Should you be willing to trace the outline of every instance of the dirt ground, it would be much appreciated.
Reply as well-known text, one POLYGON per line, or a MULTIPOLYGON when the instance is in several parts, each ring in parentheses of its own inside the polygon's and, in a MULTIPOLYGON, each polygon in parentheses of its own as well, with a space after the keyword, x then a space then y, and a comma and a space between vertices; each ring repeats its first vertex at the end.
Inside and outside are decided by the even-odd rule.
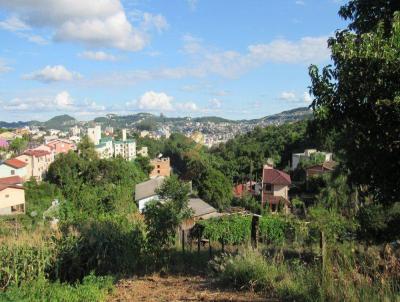
POLYGON ((204 278, 197 276, 193 277, 177 276, 173 276, 161 277, 157 275, 122 280, 117 284, 116 289, 108 301, 116 302, 129 301, 135 302, 160 301, 173 302, 202 301, 209 302, 213 301, 222 302, 228 301, 237 302, 258 302, 265 301, 272 302, 277 300, 263 298, 254 293, 248 292, 238 292, 231 290, 225 291, 214 287, 204 278))

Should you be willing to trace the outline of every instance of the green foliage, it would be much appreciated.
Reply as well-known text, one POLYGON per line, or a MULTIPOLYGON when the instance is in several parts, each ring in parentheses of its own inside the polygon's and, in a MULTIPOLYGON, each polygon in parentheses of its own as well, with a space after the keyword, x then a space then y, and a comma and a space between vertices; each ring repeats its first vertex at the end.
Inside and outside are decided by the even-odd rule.
POLYGON ((20 287, 13 286, 4 292, 0 292, 0 301, 42 302, 82 302, 80 301, 91 302, 106 301, 106 297, 113 287, 113 279, 110 277, 97 277, 93 275, 88 275, 83 279, 81 283, 71 284, 61 283, 57 281, 53 283, 47 280, 42 277, 22 283, 20 287))
POLYGON ((154 167, 150 164, 150 160, 149 157, 144 157, 139 155, 135 160, 135 161, 141 169, 146 175, 149 175, 151 171, 152 171, 154 167))
POLYGON ((267 216, 263 216, 260 220, 259 226, 261 239, 266 242, 275 244, 280 245, 285 241, 285 237, 287 230, 290 226, 285 219, 276 215, 269 215, 267 216))
POLYGON ((0 288, 6 288, 9 286, 14 286, 18 287, 21 283, 34 280, 41 277, 46 277, 52 268, 55 258, 55 247, 51 245, 40 241, 32 243, 23 242, 19 242, 14 239, 13 242, 2 242, 0 249, 0 288))
POLYGON ((241 207, 253 213, 257 214, 261 214, 261 202, 258 200, 253 196, 250 194, 246 193, 240 198, 234 198, 232 202, 232 206, 236 206, 241 207))
POLYGON ((312 166, 324 163, 325 159, 325 155, 324 154, 320 152, 315 152, 317 153, 312 153, 309 158, 301 158, 300 162, 299 163, 299 168, 302 169, 306 169, 312 166))
POLYGON ((26 209, 26 213, 36 222, 42 219, 43 212, 47 210, 51 205, 52 201, 55 199, 59 199, 63 196, 60 191, 56 185, 46 182, 42 182, 38 183, 34 178, 24 183, 25 191, 26 209))
POLYGON ((158 192, 159 195, 163 202, 156 201, 152 201, 146 204, 144 211, 145 220, 147 227, 148 235, 147 235, 149 251, 155 254, 157 259, 154 261, 163 260, 158 258, 164 250, 168 250, 175 242, 176 231, 178 227, 183 221, 191 216, 191 212, 188 205, 189 188, 187 184, 182 184, 175 175, 165 180, 158 192))
POLYGON ((349 179, 352 184, 365 186, 377 201, 384 203, 392 203, 400 200, 400 179, 399 160, 400 146, 398 139, 400 132, 400 88, 398 81, 400 74, 400 50, 399 46, 400 32, 400 17, 398 1, 352 0, 341 9, 340 13, 343 17, 352 20, 349 29, 336 32, 335 36, 329 40, 329 46, 332 52, 332 59, 335 65, 325 67, 320 74, 317 66, 311 66, 309 70, 312 82, 311 93, 316 97, 312 105, 318 126, 326 132, 332 131, 338 134, 336 144, 337 148, 343 150, 344 163, 350 172, 349 179))
POLYGON ((95 145, 90 140, 88 136, 84 136, 79 143, 78 146, 77 146, 80 157, 82 157, 85 161, 89 161, 93 160, 98 159, 98 155, 95 149, 95 145))
POLYGON ((9 150, 15 153, 15 154, 19 154, 26 149, 28 144, 28 140, 25 138, 19 138, 17 137, 11 142, 9 146, 9 150))
POLYGON ((61 280, 71 281, 80 280, 92 271, 99 275, 132 273, 139 269, 142 258, 141 258, 145 243, 145 225, 136 217, 131 217, 112 215, 100 216, 93 219, 85 219, 81 221, 76 220, 72 223, 64 223, 61 227, 63 235, 56 243, 58 250, 57 261, 55 267, 55 277, 61 280))
POLYGON ((233 215, 224 216, 217 218, 199 221, 198 225, 202 226, 202 235, 206 238, 212 241, 218 241, 224 244, 237 245, 249 242, 250 237, 251 227, 251 217, 237 214, 233 215))

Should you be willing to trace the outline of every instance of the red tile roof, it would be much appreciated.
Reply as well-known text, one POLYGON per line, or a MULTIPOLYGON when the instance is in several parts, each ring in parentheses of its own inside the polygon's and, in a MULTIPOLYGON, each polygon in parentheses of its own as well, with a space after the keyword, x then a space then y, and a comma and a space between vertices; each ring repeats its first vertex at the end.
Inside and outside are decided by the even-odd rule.
POLYGON ((26 155, 32 156, 36 157, 40 157, 43 156, 50 155, 50 152, 43 150, 28 150, 23 153, 26 155))
POLYGON ((3 185, 12 185, 21 184, 23 183, 23 179, 19 176, 9 176, 11 177, 0 178, 0 184, 3 185))
POLYGON ((274 169, 269 168, 265 168, 263 174, 263 183, 273 184, 280 185, 289 185, 291 184, 291 180, 290 175, 282 171, 274 169))
POLYGON ((0 184, 0 191, 4 190, 8 188, 20 189, 24 190, 24 187, 16 185, 12 185, 0 184))
POLYGON ((18 169, 25 167, 28 164, 15 158, 12 159, 7 160, 3 163, 11 167, 18 169))

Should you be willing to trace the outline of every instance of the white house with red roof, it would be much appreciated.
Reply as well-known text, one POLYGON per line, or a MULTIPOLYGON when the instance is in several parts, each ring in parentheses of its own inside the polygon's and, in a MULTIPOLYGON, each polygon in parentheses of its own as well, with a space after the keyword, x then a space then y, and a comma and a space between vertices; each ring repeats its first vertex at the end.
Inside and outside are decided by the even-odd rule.
POLYGON ((21 214, 25 213, 25 193, 24 189, 22 185, 23 179, 18 176, 12 176, 10 177, 0 178, 0 215, 4 215, 21 214))
POLYGON ((0 166, 0 178, 3 178, 13 176, 18 176, 25 180, 27 179, 28 174, 27 165, 29 165, 25 162, 15 158, 14 158, 4 161, 0 166))
POLYGON ((268 204, 271 210, 274 211, 278 210, 279 203, 282 203, 287 211, 290 204, 289 197, 289 187, 291 184, 291 180, 290 175, 282 171, 275 169, 270 165, 266 164, 263 168, 262 187, 262 204, 264 205, 268 204))

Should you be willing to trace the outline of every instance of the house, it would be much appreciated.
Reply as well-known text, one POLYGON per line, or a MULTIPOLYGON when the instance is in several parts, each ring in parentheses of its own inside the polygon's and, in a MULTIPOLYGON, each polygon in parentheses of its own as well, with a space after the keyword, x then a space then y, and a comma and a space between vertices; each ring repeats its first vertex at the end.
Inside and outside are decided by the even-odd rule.
POLYGON ((262 186, 262 206, 268 204, 272 211, 277 211, 280 203, 284 205, 286 213, 288 212, 288 208, 290 204, 289 199, 289 187, 291 184, 291 180, 290 175, 282 171, 275 169, 270 165, 266 164, 263 169, 262 186))
POLYGON ((37 149, 31 149, 26 151, 21 155, 15 158, 27 164, 27 178, 33 177, 40 182, 47 171, 50 165, 54 160, 54 153, 45 150, 37 149))
POLYGON ((319 175, 333 171, 337 165, 337 162, 333 161, 327 161, 321 164, 311 166, 306 169, 306 177, 307 179, 315 175, 319 175))
POLYGON ((62 153, 67 153, 70 151, 75 149, 75 145, 73 142, 63 139, 57 139, 47 143, 47 146, 51 148, 55 153, 56 155, 62 153))
POLYGON ((171 175, 171 171, 170 160, 167 156, 167 158, 158 158, 150 160, 150 164, 153 166, 153 170, 150 173, 150 178, 153 178, 161 176, 168 177, 171 175))
POLYGON ((188 207, 192 210, 192 217, 184 221, 180 226, 181 230, 188 230, 192 228, 196 223, 196 222, 200 220, 204 220, 221 216, 224 214, 219 213, 216 209, 201 199, 199 198, 190 198, 188 203, 188 207))
POLYGON ((0 139, 5 139, 3 140, 9 141, 13 140, 18 136, 14 133, 9 131, 5 131, 7 132, 0 133, 0 139))
POLYGON ((8 141, 2 138, 0 138, 0 149, 8 149, 9 145, 8 141))
POLYGON ((24 189, 21 184, 22 180, 19 176, 11 176, 13 177, 0 178, 0 215, 4 215, 21 214, 25 213, 25 193, 24 189))
POLYGON ((235 185, 233 189, 233 193, 234 197, 238 198, 242 198, 245 194, 250 194, 254 196, 259 195, 261 192, 261 188, 260 183, 258 183, 254 181, 248 181, 247 183, 235 185))
POLYGON ((306 150, 302 153, 293 153, 292 156, 292 164, 291 169, 294 170, 295 170, 303 158, 304 159, 310 159, 313 154, 320 154, 324 156, 325 157, 324 161, 332 161, 333 157, 333 154, 331 153, 324 152, 320 152, 315 149, 304 149, 306 150))
POLYGON ((144 182, 140 183, 135 186, 135 201, 137 202, 138 206, 140 212, 142 212, 148 202, 152 200, 160 200, 158 194, 157 196, 156 190, 161 187, 165 179, 165 177, 161 176, 154 178, 144 182))
POLYGON ((28 176, 27 163, 15 158, 11 159, 9 159, 3 162, 0 166, 0 177, 3 178, 13 176, 17 176, 25 180, 29 177, 28 176))

